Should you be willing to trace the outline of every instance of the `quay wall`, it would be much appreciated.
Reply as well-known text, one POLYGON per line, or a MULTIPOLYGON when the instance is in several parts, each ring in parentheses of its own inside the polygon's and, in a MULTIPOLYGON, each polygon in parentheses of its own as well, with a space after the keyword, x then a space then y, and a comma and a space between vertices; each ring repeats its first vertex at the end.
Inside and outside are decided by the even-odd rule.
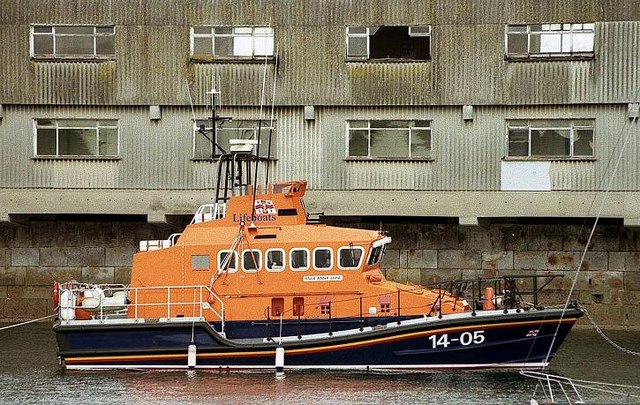
MULTIPOLYGON (((561 303, 565 301, 589 231, 579 221, 539 220, 489 223, 471 227, 459 225, 452 219, 382 218, 383 229, 388 230, 393 239, 383 262, 387 278, 397 281, 431 285, 439 281, 461 277, 468 278, 498 276, 512 274, 566 274, 565 278, 551 284, 543 297, 546 302, 561 303)), ((167 225, 150 224, 142 218, 138 220, 33 220, 20 225, 0 225, 0 320, 34 319, 52 314, 52 285, 54 281, 74 280, 93 283, 129 283, 132 258, 140 240, 163 239, 178 229, 167 225)), ((625 227, 619 222, 609 220, 598 226, 579 275, 573 297, 583 305, 601 326, 618 327, 640 327, 640 311, 636 310, 640 297, 640 229, 625 227)), ((378 229, 381 218, 333 217, 325 219, 330 224, 378 229)))

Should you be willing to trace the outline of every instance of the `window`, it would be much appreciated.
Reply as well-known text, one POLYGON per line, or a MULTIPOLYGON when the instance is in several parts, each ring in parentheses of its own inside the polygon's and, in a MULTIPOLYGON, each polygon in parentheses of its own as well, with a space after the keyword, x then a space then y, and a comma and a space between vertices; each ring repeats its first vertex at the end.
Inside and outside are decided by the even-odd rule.
POLYGON ((577 24, 547 24, 525 25, 508 25, 506 29, 506 55, 508 59, 551 58, 594 58, 594 43, 595 23, 579 23, 577 24))
POLYGON ((191 266, 193 270, 209 270, 210 260, 210 259, 209 255, 192 255, 191 258, 191 266))
POLYGON ((266 258, 266 270, 270 272, 280 272, 284 270, 284 260, 285 254, 284 250, 280 249, 268 249, 265 254, 266 258))
POLYGON ((242 263, 243 271, 250 273, 256 272, 256 271, 260 270, 261 266, 261 252, 258 250, 245 250, 242 256, 243 260, 242 263))
MULTIPOLYGON (((257 139, 259 131, 261 142, 259 156, 265 158, 269 157, 269 136, 271 136, 271 155, 273 155, 275 148, 275 134, 274 127, 269 124, 269 121, 262 121, 262 125, 259 120, 235 120, 223 122, 217 130, 215 136, 216 138, 215 143, 228 153, 230 150, 230 139, 257 139)), ((212 153, 214 150, 211 127, 211 121, 207 120, 197 120, 194 126, 194 132, 193 155, 194 159, 211 159, 212 155, 217 156, 224 152, 219 148, 215 148, 215 153, 212 153)), ((254 150, 254 155, 259 151, 254 150)))
POLYGON ((412 159, 429 158, 431 154, 431 121, 378 120, 359 121, 353 120, 347 122, 348 128, 348 156, 354 158, 397 158, 412 159))
POLYGON ((293 271, 305 271, 309 269, 309 250, 300 248, 301 249, 292 249, 290 252, 290 266, 293 271))
POLYGON ((31 29, 31 57, 41 59, 69 58, 74 59, 113 59, 115 55, 115 26, 49 26, 33 25, 31 29))
POLYGON ((222 250, 218 252, 218 274, 226 271, 229 273, 235 273, 237 270, 237 263, 238 253, 234 251, 222 250))
POLYGON ((191 51, 192 59, 196 60, 237 59, 256 59, 274 56, 274 30, 270 27, 193 27, 191 30, 191 51))
POLYGON ((365 250, 361 247, 348 246, 350 247, 342 247, 338 249, 338 253, 339 259, 338 267, 341 269, 356 269, 360 267, 362 260, 364 251, 365 250))
POLYGON ((293 300, 293 316, 303 316, 304 314, 304 297, 294 297, 293 300))
POLYGON ((313 263, 314 269, 319 270, 330 270, 333 266, 333 251, 329 248, 316 248, 313 252, 313 258, 314 262, 313 263))
POLYGON ((118 139, 118 120, 102 120, 36 119, 35 124, 36 138, 35 155, 39 157, 44 156, 117 156, 119 152, 118 139))
POLYGON ((431 59, 430 46, 431 26, 380 26, 378 27, 346 27, 347 60, 373 60, 426 61, 431 59))
POLYGON ((384 254, 384 252, 386 248, 386 244, 384 244, 379 246, 373 247, 370 253, 367 263, 368 266, 376 264, 380 262, 384 254))
POLYGON ((594 157, 594 120, 509 120, 507 124, 508 140, 508 157, 575 158, 594 157))

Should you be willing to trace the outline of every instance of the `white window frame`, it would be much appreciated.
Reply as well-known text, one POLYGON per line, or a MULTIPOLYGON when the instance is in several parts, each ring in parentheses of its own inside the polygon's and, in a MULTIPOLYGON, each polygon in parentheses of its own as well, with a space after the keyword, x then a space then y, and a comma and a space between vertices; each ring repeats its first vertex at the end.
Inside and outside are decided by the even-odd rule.
POLYGON ((548 24, 509 24, 505 26, 505 56, 507 60, 530 59, 544 59, 565 58, 582 59, 594 57, 595 47, 595 23, 552 23, 548 24), (532 36, 539 36, 542 49, 542 42, 546 36, 548 40, 556 37, 559 42, 560 49, 552 51, 531 51, 532 36), (509 35, 527 35, 527 53, 522 53, 510 52, 509 47, 509 35), (591 49, 586 49, 575 50, 576 37, 585 35, 591 35, 591 49), (539 25, 542 26, 540 30, 533 28, 539 25), (520 31, 516 31, 519 27, 520 31))
POLYGON ((332 248, 328 247, 317 247, 313 249, 312 255, 313 269, 319 271, 329 271, 334 268, 334 252, 332 248), (330 264, 328 268, 320 268, 316 266, 315 253, 319 250, 328 250, 330 253, 330 264))
POLYGON ((265 26, 201 26, 197 28, 210 28, 209 33, 196 33, 193 26, 190 30, 190 52, 191 58, 194 58, 195 44, 195 38, 211 38, 211 43, 210 51, 206 54, 214 60, 222 60, 231 61, 235 60, 274 59, 275 43, 275 32, 273 27, 265 26), (215 37, 231 37, 233 40, 233 55, 216 55, 215 42, 215 37), (231 29, 232 33, 216 33, 216 28, 226 30, 231 29), (249 48, 249 52, 245 51, 249 48))
POLYGON ((432 120, 428 119, 386 119, 382 120, 350 119, 346 121, 346 159, 357 159, 406 160, 433 160, 433 133, 432 120), (407 147, 407 156, 397 157, 371 156, 371 134, 372 130, 405 131, 409 131, 409 137, 407 147), (430 135, 429 156, 412 156, 411 151, 413 131, 419 130, 428 130, 430 135), (350 155, 350 135, 351 131, 362 131, 367 130, 367 156, 350 155), (372 122, 380 122, 383 121, 394 121, 405 122, 408 126, 400 128, 380 128, 372 126, 372 122), (367 125, 359 127, 352 127, 352 123, 358 121, 366 121, 367 125), (428 122, 428 126, 419 126, 410 124, 421 121, 428 122))
POLYGON ((270 248, 265 251, 264 258, 264 263, 265 269, 269 272, 281 272, 285 270, 286 264, 286 260, 287 256, 285 250, 280 248, 270 248), (282 256, 283 262, 280 268, 275 268, 271 267, 271 269, 268 264, 268 257, 269 253, 275 251, 282 253, 282 256))
POLYGON ((310 263, 312 259, 309 249, 305 248, 294 247, 296 248, 291 248, 289 252, 289 267, 292 271, 301 272, 309 270, 310 266, 310 263), (293 253, 296 251, 302 251, 306 252, 307 256, 307 261, 306 266, 302 267, 297 267, 297 268, 293 266, 293 253))
POLYGON ((35 59, 81 59, 79 60, 93 59, 97 60, 102 59, 110 60, 115 59, 115 33, 116 29, 114 25, 43 25, 38 24, 30 26, 30 58, 35 59), (87 37, 90 36, 93 38, 93 53, 89 54, 62 54, 57 51, 57 38, 62 37, 87 37), (35 37, 39 36, 51 36, 53 53, 49 54, 35 54, 35 37), (114 54, 99 54, 97 40, 100 37, 113 37, 114 54), (71 27, 85 28, 89 27, 93 28, 93 34, 88 34, 56 33, 57 29, 64 28, 73 28, 71 27), (34 32, 39 28, 51 28, 51 32, 34 32), (113 29, 111 33, 103 32, 98 32, 109 28, 113 29))
POLYGON ((220 256, 224 253, 233 253, 235 263, 235 267, 229 267, 227 271, 229 273, 234 273, 238 271, 239 256, 237 251, 224 250, 220 250, 217 254, 217 261, 218 273, 220 273, 224 271, 221 267, 222 261, 222 257, 220 256))
POLYGON ((34 158, 65 158, 69 159, 80 158, 116 158, 120 156, 120 142, 119 120, 111 118, 107 119, 69 119, 35 118, 33 121, 33 130, 34 136, 33 140, 34 154, 34 158), (82 154, 78 155, 64 154, 60 154, 60 130, 75 130, 95 130, 96 143, 95 147, 97 152, 96 154, 82 154), (55 148, 56 154, 38 154, 38 129, 47 130, 55 130, 56 144, 55 148), (100 129, 116 129, 116 154, 100 154, 100 129), (66 122, 73 122, 75 121, 83 121, 94 124, 91 126, 70 126, 60 125, 66 122), (38 121, 52 121, 54 125, 39 124, 38 121), (115 125, 105 124, 108 122, 115 122, 115 125))
MULTIPOLYGON (((246 249, 242 251, 242 268, 243 272, 248 273, 254 273, 259 272, 262 268, 262 251, 259 249, 246 249), (247 269, 245 266, 245 260, 244 260, 246 252, 256 252, 260 255, 257 259, 255 264, 257 264, 258 268, 256 269, 247 269)), ((253 260, 252 263, 253 265, 253 260)))
MULTIPOLYGON (((385 25, 380 26, 347 26, 345 30, 345 43, 346 61, 358 61, 381 60, 388 61, 385 59, 371 58, 371 36, 376 34, 374 32, 385 25), (353 55, 350 51, 350 38, 366 38, 366 55, 353 55), (356 30, 364 30, 364 32, 350 32, 356 30)), ((420 37, 429 38, 429 55, 427 59, 398 58, 398 61, 410 61, 421 62, 430 61, 432 58, 431 54, 432 48, 432 29, 431 25, 406 25, 398 24, 397 27, 408 27, 408 37, 420 37), (417 29, 421 29, 421 32, 413 32, 417 29)))
POLYGON ((595 158, 595 142, 596 138, 595 123, 595 118, 575 119, 549 118, 547 119, 508 119, 506 122, 506 151, 505 155, 507 159, 514 160, 522 159, 529 160, 550 160, 591 159, 595 158), (569 155, 532 155, 532 132, 539 130, 568 130, 570 134, 569 140, 569 155), (527 128, 528 136, 528 147, 527 156, 509 155, 510 134, 510 130, 515 128, 523 129, 527 128), (585 130, 589 128, 592 132, 592 155, 575 155, 574 146, 574 141, 577 130, 585 130), (563 121, 567 123, 567 126, 543 126, 534 124, 537 122, 546 120, 563 121), (527 121, 527 126, 509 125, 515 121, 527 121), (576 125, 576 121, 591 121, 593 125, 576 125))
POLYGON ((365 255, 365 249, 361 246, 343 246, 338 249, 337 254, 336 260, 337 262, 337 267, 342 270, 350 270, 348 271, 356 270, 360 268, 361 268, 365 255), (345 250, 360 250, 361 252, 358 264, 354 267, 345 267, 341 266, 340 262, 341 252, 341 251, 345 250))

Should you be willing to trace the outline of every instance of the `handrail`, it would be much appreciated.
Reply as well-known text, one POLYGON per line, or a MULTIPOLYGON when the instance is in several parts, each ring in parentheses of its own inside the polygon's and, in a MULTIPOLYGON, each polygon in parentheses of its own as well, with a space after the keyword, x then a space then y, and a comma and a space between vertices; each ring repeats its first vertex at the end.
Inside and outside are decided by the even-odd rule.
POLYGON ((172 314, 179 308, 190 307, 199 309, 196 314, 194 310, 193 316, 205 318, 204 309, 210 310, 221 323, 221 334, 225 335, 225 308, 223 300, 207 286, 199 285, 151 287, 132 287, 120 284, 91 284, 72 281, 67 283, 60 284, 60 298, 64 297, 59 306, 58 315, 62 322, 70 322, 76 318, 76 310, 82 310, 87 311, 93 320, 103 321, 107 319, 118 319, 125 318, 130 309, 133 308, 133 315, 132 319, 136 322, 142 320, 139 316, 140 309, 166 307, 166 319, 173 319, 172 314), (140 303, 139 298, 141 293, 154 291, 161 293, 166 292, 166 299, 155 302, 140 303), (194 299, 190 300, 179 301, 172 294, 177 290, 184 291, 192 290, 194 299), (81 305, 88 297, 93 299, 91 307, 81 305), (211 302, 216 302, 221 306, 219 311, 212 307, 211 302), (129 301, 133 295, 134 302, 129 301))

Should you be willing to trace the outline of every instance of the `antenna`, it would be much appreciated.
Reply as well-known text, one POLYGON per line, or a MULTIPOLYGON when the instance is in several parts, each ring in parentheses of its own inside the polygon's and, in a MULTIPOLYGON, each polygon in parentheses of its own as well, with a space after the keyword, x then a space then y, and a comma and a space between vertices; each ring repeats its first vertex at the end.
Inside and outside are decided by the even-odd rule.
MULTIPOLYGON (((278 63, 277 63, 279 47, 279 43, 276 44, 275 55, 276 61, 274 69, 272 95, 271 110, 269 130, 268 144, 267 159, 270 159, 271 157, 272 136, 273 128, 274 115, 275 105, 275 97, 277 78, 277 73, 278 63)), ((266 165, 265 186, 265 190, 268 188, 270 163, 269 160, 267 160, 266 165)))

